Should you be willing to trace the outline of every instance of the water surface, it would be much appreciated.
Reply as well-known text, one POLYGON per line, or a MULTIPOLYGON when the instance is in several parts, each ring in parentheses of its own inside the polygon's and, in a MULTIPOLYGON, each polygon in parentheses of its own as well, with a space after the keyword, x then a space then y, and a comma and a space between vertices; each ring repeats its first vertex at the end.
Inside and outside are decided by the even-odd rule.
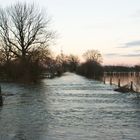
POLYGON ((0 110, 0 140, 103 140, 140 140, 140 98, 137 98, 137 94, 127 93, 124 94, 113 91, 114 86, 106 85, 98 81, 90 80, 80 76, 71 73, 67 73, 61 77, 53 79, 43 79, 40 83, 31 85, 18 84, 10 83, 1 83, 2 89, 4 93, 10 94, 14 94, 14 96, 9 96, 4 98, 4 106, 0 110))

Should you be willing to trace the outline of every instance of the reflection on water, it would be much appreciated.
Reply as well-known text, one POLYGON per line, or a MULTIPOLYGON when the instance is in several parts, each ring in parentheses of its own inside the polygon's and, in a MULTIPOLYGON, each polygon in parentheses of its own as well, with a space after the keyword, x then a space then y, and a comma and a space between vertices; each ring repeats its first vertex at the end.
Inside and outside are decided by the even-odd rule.
POLYGON ((106 83, 110 83, 110 80, 112 80, 112 84, 118 85, 118 82, 120 78, 120 82, 121 86, 123 86, 127 84, 130 85, 132 80, 133 84, 133 88, 136 92, 140 92, 140 72, 117 72, 109 73, 110 72, 104 74, 105 81, 106 83))
POLYGON ((140 98, 136 98, 136 95, 131 93, 125 94, 118 93, 112 90, 113 86, 105 85, 97 81, 87 79, 77 75, 69 73, 66 73, 63 77, 57 78, 51 80, 45 79, 40 83, 36 85, 19 85, 11 83, 2 83, 2 87, 3 91, 7 93, 12 93, 16 95, 5 97, 4 104, 3 108, 0 108, 0 140, 79 140, 102 140, 100 139, 109 140, 118 140, 131 139, 140 140, 140 134, 139 132, 140 128, 140 98))

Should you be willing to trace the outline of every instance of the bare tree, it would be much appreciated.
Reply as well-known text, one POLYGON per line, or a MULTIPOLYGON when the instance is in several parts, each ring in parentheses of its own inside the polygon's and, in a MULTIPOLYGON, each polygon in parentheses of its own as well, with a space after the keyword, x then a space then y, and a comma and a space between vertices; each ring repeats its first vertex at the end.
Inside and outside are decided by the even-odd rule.
POLYGON ((72 55, 72 54, 68 56, 67 57, 67 62, 69 66, 69 70, 72 72, 76 71, 76 70, 78 66, 80 61, 78 57, 79 56, 72 55))
POLYGON ((17 3, 5 9, 0 9, 0 38, 6 47, 8 48, 9 52, 13 53, 16 57, 20 58, 25 62, 28 57, 29 53, 37 47, 43 46, 43 44, 48 45, 51 40, 53 37, 53 32, 49 30, 49 18, 44 16, 44 13, 33 4, 21 3, 17 3))
POLYGON ((103 62, 102 61, 102 57, 101 53, 97 50, 90 50, 86 51, 83 55, 83 56, 86 60, 87 61, 91 61, 99 63, 103 62))
POLYGON ((70 54, 68 57, 68 62, 71 63, 78 64, 79 63, 79 59, 78 56, 72 55, 74 54, 70 54))
POLYGON ((10 48, 1 41, 0 42, 1 42, 0 47, 0 64, 9 64, 9 63, 11 60, 12 59, 16 58, 15 57, 15 55, 10 52, 10 48))
POLYGON ((38 63, 45 66, 46 64, 47 66, 48 61, 52 58, 53 58, 51 50, 47 47, 37 47, 37 49, 33 49, 29 54, 29 59, 30 57, 31 62, 40 62, 38 63))

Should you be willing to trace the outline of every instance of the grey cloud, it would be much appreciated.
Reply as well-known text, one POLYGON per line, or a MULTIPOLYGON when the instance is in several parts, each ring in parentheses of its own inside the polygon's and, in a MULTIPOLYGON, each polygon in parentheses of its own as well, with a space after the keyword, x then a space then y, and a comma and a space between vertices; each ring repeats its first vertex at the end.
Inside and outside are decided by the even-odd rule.
POLYGON ((136 41, 134 41, 126 43, 126 46, 130 47, 133 46, 140 46, 140 40, 136 41))
POLYGON ((119 54, 115 53, 109 53, 105 54, 106 56, 111 57, 115 56, 119 56, 119 54))
POLYGON ((140 54, 127 54, 125 55, 119 55, 122 57, 140 57, 140 54))
POLYGON ((110 57, 140 57, 140 54, 137 53, 125 54, 111 53, 107 53, 109 54, 105 54, 105 56, 110 57))
POLYGON ((136 18, 140 18, 140 10, 137 10, 133 15, 132 13, 131 17, 136 18))
POLYGON ((136 47, 140 47, 140 40, 138 40, 134 41, 128 42, 117 48, 127 48, 136 47))

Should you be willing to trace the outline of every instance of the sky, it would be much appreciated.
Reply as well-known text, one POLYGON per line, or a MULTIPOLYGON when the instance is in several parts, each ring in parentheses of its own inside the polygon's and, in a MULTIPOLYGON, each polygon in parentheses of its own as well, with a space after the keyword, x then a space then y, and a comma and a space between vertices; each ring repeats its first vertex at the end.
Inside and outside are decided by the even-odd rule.
MULTIPOLYGON (((78 55, 81 59, 83 53, 88 50, 92 49, 99 50, 103 57, 103 64, 120 65, 131 65, 140 64, 140 0, 24 0, 29 3, 33 2, 38 6, 46 10, 48 14, 51 18, 51 25, 52 29, 57 31, 58 37, 57 37, 55 45, 52 46, 52 50, 57 54, 63 50, 63 53, 67 54, 71 54, 78 55)), ((18 1, 16 0, 0 0, 1 7, 4 7, 16 2, 18 1)), ((24 1, 22 0, 18 0, 19 1, 24 1)))

